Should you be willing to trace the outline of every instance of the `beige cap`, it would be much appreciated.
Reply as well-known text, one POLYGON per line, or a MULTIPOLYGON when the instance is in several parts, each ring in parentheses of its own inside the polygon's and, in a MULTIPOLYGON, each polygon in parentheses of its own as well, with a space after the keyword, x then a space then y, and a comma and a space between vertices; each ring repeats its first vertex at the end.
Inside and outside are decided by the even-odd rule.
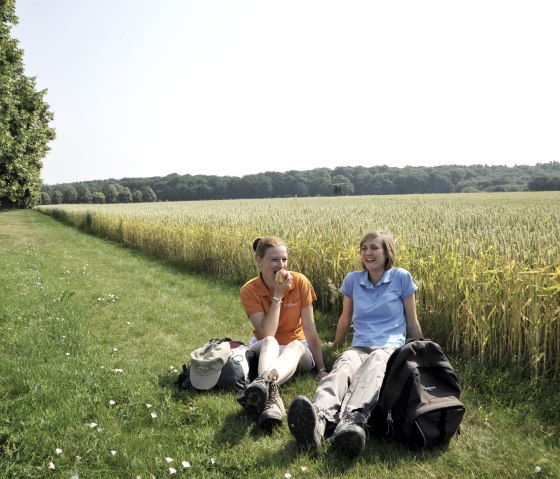
POLYGON ((195 388, 203 390, 210 389, 216 385, 219 379, 221 372, 229 357, 231 352, 231 348, 229 342, 225 341, 220 343, 215 342, 211 342, 196 350, 191 353, 190 376, 191 383, 195 388))

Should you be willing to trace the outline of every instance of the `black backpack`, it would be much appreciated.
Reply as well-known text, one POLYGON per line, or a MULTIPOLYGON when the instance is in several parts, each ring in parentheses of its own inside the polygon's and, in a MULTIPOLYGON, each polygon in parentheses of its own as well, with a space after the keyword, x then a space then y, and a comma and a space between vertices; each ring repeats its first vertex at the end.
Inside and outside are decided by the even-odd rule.
POLYGON ((384 379, 380 390, 379 401, 370 418, 370 425, 376 437, 393 438, 414 449, 428 448, 446 443, 459 431, 465 408, 459 398, 461 390, 457 376, 448 359, 439 345, 431 340, 409 340, 405 345, 393 352, 389 359, 384 379))

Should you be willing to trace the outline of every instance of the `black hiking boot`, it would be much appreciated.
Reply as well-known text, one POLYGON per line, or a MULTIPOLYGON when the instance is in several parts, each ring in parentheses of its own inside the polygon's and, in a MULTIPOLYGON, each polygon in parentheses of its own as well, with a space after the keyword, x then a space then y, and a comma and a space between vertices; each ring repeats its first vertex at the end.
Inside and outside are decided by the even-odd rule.
POLYGON ((358 411, 352 411, 345 416, 338 424, 329 440, 332 446, 351 458, 357 457, 364 450, 366 439, 367 418, 363 414, 358 411))
POLYGON ((291 403, 288 413, 288 425, 291 432, 294 436, 299 446, 304 447, 311 447, 316 449, 321 446, 325 429, 326 420, 318 418, 315 408, 309 399, 303 396, 297 396, 291 403))
POLYGON ((238 401, 247 411, 254 412, 260 414, 264 409, 269 397, 270 384, 275 382, 278 378, 278 374, 276 370, 272 370, 264 373, 256 378, 247 388, 244 394, 238 401))

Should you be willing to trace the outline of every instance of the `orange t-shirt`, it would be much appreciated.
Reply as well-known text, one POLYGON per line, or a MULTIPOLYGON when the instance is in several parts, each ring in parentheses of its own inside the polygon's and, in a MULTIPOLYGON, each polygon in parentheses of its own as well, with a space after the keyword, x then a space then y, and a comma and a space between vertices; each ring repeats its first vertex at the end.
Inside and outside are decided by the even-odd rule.
MULTIPOLYGON (((315 292, 311 283, 303 274, 295 272, 291 272, 293 280, 288 291, 285 292, 280 307, 280 316, 278 328, 276 332, 275 337, 280 345, 286 345, 292 341, 297 339, 301 340, 305 339, 301 321, 301 310, 310 305, 317 299, 315 292)), ((240 298, 246 313, 249 316, 255 313, 262 312, 266 315, 271 308, 272 300, 272 294, 262 279, 260 275, 259 276, 247 282, 240 290, 240 298)), ((254 329, 253 333, 258 340, 262 339, 254 329)))

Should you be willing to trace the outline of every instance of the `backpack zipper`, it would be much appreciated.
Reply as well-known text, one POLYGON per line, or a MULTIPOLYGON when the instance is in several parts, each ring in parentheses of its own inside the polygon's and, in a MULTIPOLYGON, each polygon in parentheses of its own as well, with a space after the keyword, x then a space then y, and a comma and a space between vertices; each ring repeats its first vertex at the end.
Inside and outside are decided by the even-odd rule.
POLYGON ((392 410, 389 410, 387 414, 387 431, 386 435, 388 436, 390 435, 394 437, 393 419, 392 416, 392 410))

